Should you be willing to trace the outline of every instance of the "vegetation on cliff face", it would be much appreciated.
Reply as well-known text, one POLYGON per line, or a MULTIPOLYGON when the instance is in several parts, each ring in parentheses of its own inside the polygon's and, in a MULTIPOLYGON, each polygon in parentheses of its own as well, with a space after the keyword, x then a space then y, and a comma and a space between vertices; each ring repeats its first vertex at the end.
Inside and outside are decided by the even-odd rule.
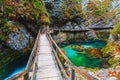
POLYGON ((77 4, 73 4, 67 7, 68 8, 63 8, 63 15, 62 13, 63 17, 62 15, 63 18, 68 20, 78 17, 84 17, 82 10, 82 9, 81 5, 77 4))
POLYGON ((87 6, 88 10, 92 11, 92 14, 98 16, 104 15, 105 13, 109 11, 111 7, 111 3, 110 0, 102 0, 104 1, 96 0, 90 0, 87 6))
POLYGON ((3 43, 6 39, 8 37, 5 35, 8 35, 9 31, 8 27, 6 25, 6 19, 2 19, 4 20, 0 20, 0 39, 3 43))
POLYGON ((111 34, 115 35, 120 34, 120 23, 118 23, 118 24, 114 26, 113 31, 112 29, 111 34))
POLYGON ((62 17, 61 18, 65 20, 72 20, 76 18, 80 18, 83 19, 84 18, 84 14, 83 13, 81 3, 80 5, 81 0, 65 0, 63 5, 62 8, 62 17))
MULTIPOLYGON (((82 25, 85 21, 85 25, 84 23, 85 27, 86 25, 95 24, 101 24, 99 25, 105 24, 109 24, 111 23, 116 24, 116 23, 115 19, 116 20, 120 21, 119 20, 118 18, 116 19, 116 14, 117 16, 118 17, 118 13, 120 12, 118 8, 114 7, 112 6, 114 6, 113 3, 115 1, 111 0, 61 0, 63 1, 57 0, 58 1, 53 1, 53 3, 48 1, 46 4, 47 5, 52 6, 50 7, 54 9, 55 7, 55 10, 53 10, 51 8, 51 10, 48 8, 51 16, 53 20, 52 19, 53 23, 52 21, 53 25, 55 22, 55 25, 57 20, 60 24, 60 22, 63 23, 61 22, 65 23, 65 21, 73 21, 77 18, 80 18, 79 22, 80 21, 82 21, 82 25), (58 17, 53 17, 53 14, 59 14, 56 16, 58 17), (56 8, 59 6, 61 8, 56 8), (57 3, 59 2, 60 4, 57 3), (54 7, 53 5, 54 3, 54 7), (83 3, 84 2, 86 3, 83 3), (53 11, 53 13, 52 12, 53 11)), ((118 0, 116 0, 117 3, 118 0)))
POLYGON ((105 24, 110 24, 112 21, 112 24, 115 24, 113 20, 115 17, 117 13, 117 9, 112 9, 112 1, 110 0, 90 0, 88 4, 87 3, 87 8, 86 15, 87 13, 86 18, 86 19, 89 23, 90 24, 95 24, 96 23, 100 25, 105 24))
POLYGON ((114 54, 115 50, 114 46, 116 45, 114 44, 110 43, 112 44, 108 44, 104 47, 103 47, 101 51, 102 51, 103 57, 106 57, 110 55, 112 56, 114 54))
POLYGON ((32 21, 40 23, 44 23, 48 24, 50 23, 49 20, 49 16, 47 12, 45 7, 44 6, 44 5, 41 0, 37 0, 31 1, 27 0, 29 1, 25 0, 20 1, 10 0, 3 0, 0 2, 4 4, 0 5, 1 9, 0 10, 0 15, 1 13, 0 17, 2 17, 15 20, 19 20, 21 18, 24 20, 28 21, 32 21), (43 16, 45 16, 43 21, 41 18, 43 16))
POLYGON ((8 36, 5 35, 7 35, 11 32, 15 30, 11 29, 12 28, 8 26, 5 24, 9 21, 15 21, 19 22, 23 24, 23 23, 27 24, 31 23, 30 24, 32 23, 36 25, 46 24, 50 24, 49 16, 45 7, 44 6, 43 2, 40 0, 31 0, 33 1, 27 0, 1 0, 0 3, 0 39, 3 43, 4 42, 7 40, 8 36))

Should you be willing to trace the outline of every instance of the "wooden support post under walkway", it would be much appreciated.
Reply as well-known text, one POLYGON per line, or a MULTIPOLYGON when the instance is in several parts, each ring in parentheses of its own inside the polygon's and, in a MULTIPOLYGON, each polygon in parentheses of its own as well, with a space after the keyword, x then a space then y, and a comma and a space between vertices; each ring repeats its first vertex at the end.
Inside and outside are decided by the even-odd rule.
POLYGON ((53 54, 52 55, 52 50, 50 46, 49 42, 46 36, 46 34, 42 34, 41 36, 40 34, 40 40, 38 44, 38 50, 39 50, 37 55, 38 59, 37 62, 37 67, 36 80, 62 80, 61 73, 60 75, 59 69, 57 65, 56 61, 53 54))

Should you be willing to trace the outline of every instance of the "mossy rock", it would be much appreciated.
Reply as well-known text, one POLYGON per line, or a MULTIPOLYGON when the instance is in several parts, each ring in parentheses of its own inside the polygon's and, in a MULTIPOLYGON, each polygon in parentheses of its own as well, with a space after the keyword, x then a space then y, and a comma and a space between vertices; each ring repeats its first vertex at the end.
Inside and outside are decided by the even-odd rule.
POLYGON ((86 49, 86 53, 91 56, 93 57, 102 58, 101 51, 100 49, 96 49, 90 48, 91 49, 86 49))

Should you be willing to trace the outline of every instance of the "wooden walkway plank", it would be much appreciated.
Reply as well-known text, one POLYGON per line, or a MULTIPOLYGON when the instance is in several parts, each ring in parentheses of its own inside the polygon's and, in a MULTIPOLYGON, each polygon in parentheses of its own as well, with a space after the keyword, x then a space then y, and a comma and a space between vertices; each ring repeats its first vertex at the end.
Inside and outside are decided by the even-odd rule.
POLYGON ((37 64, 38 69, 37 70, 36 76, 36 80, 62 80, 59 69, 55 61, 54 57, 52 53, 52 49, 51 48, 48 40, 45 34, 44 34, 40 36, 39 47, 38 45, 39 50, 38 48, 39 52, 37 55, 38 59, 37 64))

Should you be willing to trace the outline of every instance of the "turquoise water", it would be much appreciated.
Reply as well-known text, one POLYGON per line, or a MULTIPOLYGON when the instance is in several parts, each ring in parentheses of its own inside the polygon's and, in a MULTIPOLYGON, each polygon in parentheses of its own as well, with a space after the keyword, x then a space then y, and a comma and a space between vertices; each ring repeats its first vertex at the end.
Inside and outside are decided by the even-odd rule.
MULTIPOLYGON (((71 48, 67 46, 73 45, 72 46, 75 44, 70 44, 70 45, 64 46, 64 48, 63 49, 66 55, 75 66, 81 66, 93 68, 95 67, 99 67, 99 66, 101 62, 102 61, 98 58, 92 57, 87 54, 86 51, 79 52, 75 50, 74 50, 71 48)), ((101 48, 106 45, 106 43, 101 41, 90 41, 92 42, 89 41, 87 42, 80 42, 80 44, 77 44, 85 48, 101 48)))
POLYGON ((4 80, 7 80, 13 76, 14 76, 19 73, 25 70, 25 66, 18 68, 11 72, 4 80))
POLYGON ((88 48, 101 48, 105 46, 106 44, 106 42, 104 41, 97 40, 95 41, 89 41, 81 42, 80 45, 81 47, 88 48))
POLYGON ((27 55, 24 55, 19 58, 15 61, 11 62, 10 66, 8 67, 13 67, 14 69, 2 79, 0 79, 1 80, 7 80, 12 77, 19 73, 20 73, 25 70, 27 64, 30 54, 28 53, 25 54, 27 55))

